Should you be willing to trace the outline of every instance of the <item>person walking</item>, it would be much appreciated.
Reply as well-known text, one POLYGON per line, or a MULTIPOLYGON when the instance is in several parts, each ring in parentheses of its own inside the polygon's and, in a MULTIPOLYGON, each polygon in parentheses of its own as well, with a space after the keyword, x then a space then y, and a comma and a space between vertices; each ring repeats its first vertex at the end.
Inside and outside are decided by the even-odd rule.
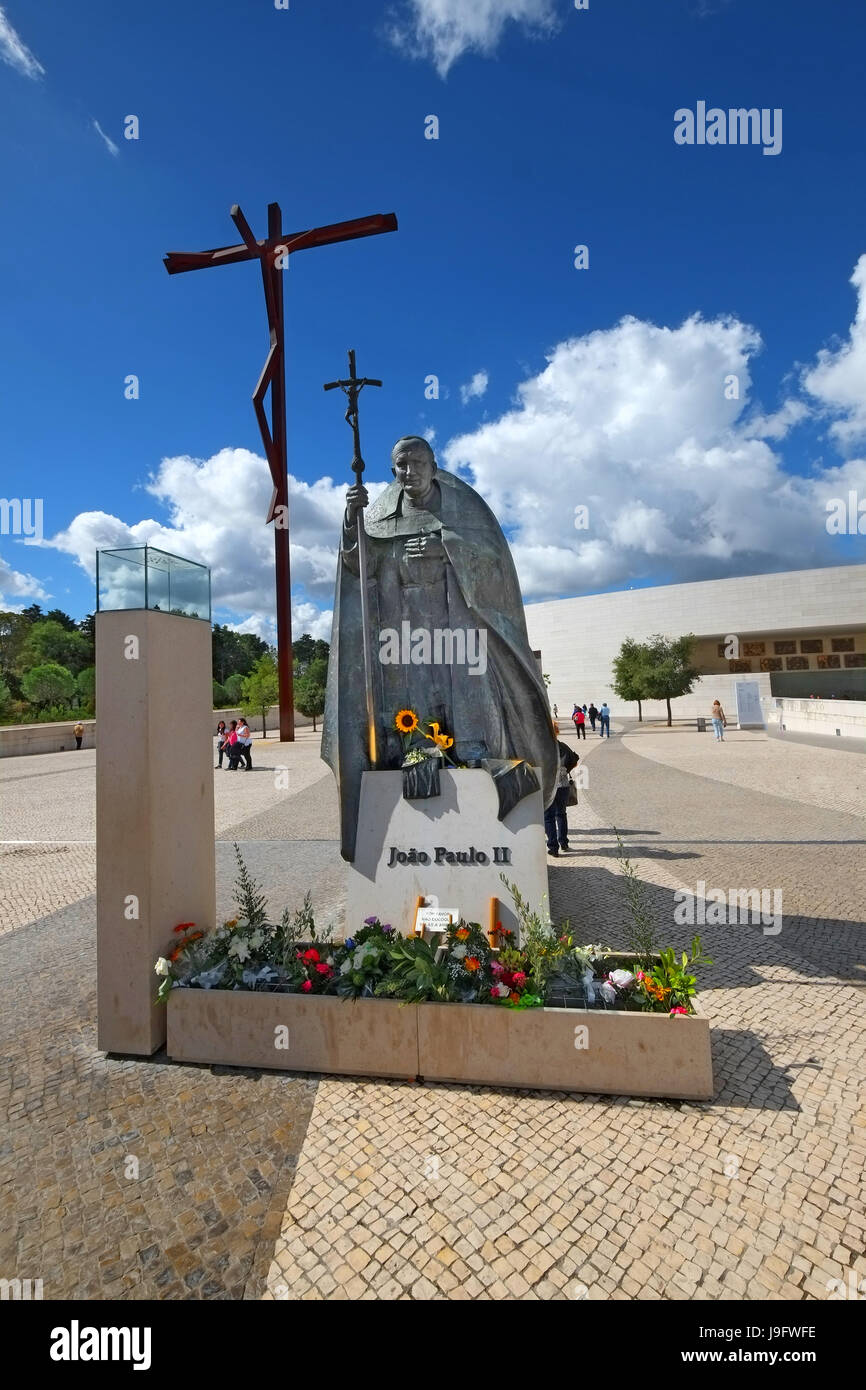
POLYGON ((558 719, 558 707, 556 703, 554 703, 553 708, 553 716, 554 720, 558 719))
POLYGON ((218 757, 217 768, 222 768, 223 764, 223 757, 225 749, 226 725, 224 720, 219 720, 216 733, 217 745, 216 743, 218 757))
POLYGON ((717 698, 713 703, 711 713, 711 717, 716 741, 724 741, 724 730, 726 726, 726 717, 719 700, 717 698))
POLYGON ((557 740, 559 759, 556 790, 553 800, 544 813, 544 825, 549 856, 558 857, 560 850, 569 850, 568 838, 567 811, 570 788, 570 772, 577 764, 579 757, 569 746, 557 740))
POLYGON ((251 751, 252 747, 252 736, 247 722, 245 716, 241 715, 237 730, 239 743, 241 747, 241 756, 244 760, 245 766, 244 770, 251 771, 252 769, 251 751))
POLYGON ((81 749, 84 732, 84 726, 81 722, 77 722, 74 727, 73 732, 76 744, 76 749, 81 749))
POLYGON ((606 735, 610 739, 610 710, 605 700, 599 710, 599 714, 600 726, 599 735, 602 739, 606 735))
POLYGON ((588 714, 591 726, 593 734, 596 730, 596 722, 599 712, 593 701, 589 707, 588 714))
POLYGON ((233 719, 230 724, 225 736, 224 745, 228 760, 227 765, 227 770, 232 771, 236 771, 240 754, 240 746, 237 733, 238 720, 233 719))
POLYGON ((585 730, 586 716, 582 707, 577 707, 573 715, 576 731, 576 735, 579 740, 582 736, 585 742, 585 730))

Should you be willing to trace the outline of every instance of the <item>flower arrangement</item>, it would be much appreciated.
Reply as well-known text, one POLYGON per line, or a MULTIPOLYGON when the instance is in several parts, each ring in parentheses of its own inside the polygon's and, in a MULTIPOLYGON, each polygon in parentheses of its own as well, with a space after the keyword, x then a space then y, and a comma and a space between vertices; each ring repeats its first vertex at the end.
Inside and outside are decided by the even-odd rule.
POLYGON ((492 1004, 521 1010, 556 1002, 570 993, 559 982, 571 978, 585 1006, 682 1015, 693 1014, 697 967, 712 964, 695 935, 689 952, 662 951, 650 961, 616 956, 600 944, 576 945, 566 923, 555 929, 544 906, 535 912, 508 881, 518 918, 519 938, 498 921, 488 935, 478 923, 461 921, 450 926, 441 944, 433 945, 422 937, 406 937, 372 915, 351 938, 337 944, 317 934, 310 895, 293 915, 285 910, 277 924, 269 922, 265 896, 235 845, 239 871, 234 894, 238 913, 208 934, 189 921, 174 927, 171 943, 154 967, 160 982, 157 998, 164 1002, 173 988, 268 990, 315 995, 334 994, 349 999, 384 997, 409 1002, 435 1001, 492 1004))
POLYGON ((440 723, 426 720, 422 721, 412 709, 400 709, 395 716, 394 726, 402 738, 404 754, 404 765, 411 765, 425 760, 431 757, 441 757, 451 765, 455 765, 446 751, 454 746, 454 738, 441 731, 440 723), (428 749, 416 742, 417 735, 435 745, 428 749))

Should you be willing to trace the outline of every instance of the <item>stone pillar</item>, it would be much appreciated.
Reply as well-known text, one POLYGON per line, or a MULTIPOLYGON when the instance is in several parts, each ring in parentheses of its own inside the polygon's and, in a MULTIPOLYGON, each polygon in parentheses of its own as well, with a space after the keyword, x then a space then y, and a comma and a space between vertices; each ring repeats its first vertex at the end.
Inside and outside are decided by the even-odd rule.
POLYGON ((215 926, 215 880, 211 629, 209 621, 143 609, 99 612, 96 617, 97 776, 97 935, 98 1047, 109 1052, 150 1055, 166 1041, 165 1005, 154 1003, 160 982, 153 969, 157 958, 169 951, 174 926, 189 920, 205 931, 215 926))

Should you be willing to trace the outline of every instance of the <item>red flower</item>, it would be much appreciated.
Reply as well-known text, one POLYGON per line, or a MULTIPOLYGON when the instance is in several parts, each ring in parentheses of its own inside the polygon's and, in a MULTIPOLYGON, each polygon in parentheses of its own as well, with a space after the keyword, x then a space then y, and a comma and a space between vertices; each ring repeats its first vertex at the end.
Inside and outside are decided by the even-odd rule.
POLYGON ((318 951, 312 948, 311 948, 303 953, 303 960, 310 962, 316 962, 320 959, 318 951))
POLYGON ((182 923, 176 926, 173 930, 176 934, 184 931, 195 926, 195 922, 185 922, 187 923, 182 923))
POLYGON ((312 988, 312 984, 310 980, 305 980, 302 985, 302 992, 310 992, 312 988))
POLYGON ((324 975, 330 975, 331 971, 331 968, 327 963, 321 962, 316 964, 315 968, 318 973, 324 975))
POLYGON ((679 1006, 674 1006, 670 1011, 671 1016, 676 1015, 688 1015, 688 1011, 685 1007, 679 1006))
POLYGON ((526 976, 525 972, 519 971, 514 971, 512 979, 513 984, 520 986, 526 982, 526 976))

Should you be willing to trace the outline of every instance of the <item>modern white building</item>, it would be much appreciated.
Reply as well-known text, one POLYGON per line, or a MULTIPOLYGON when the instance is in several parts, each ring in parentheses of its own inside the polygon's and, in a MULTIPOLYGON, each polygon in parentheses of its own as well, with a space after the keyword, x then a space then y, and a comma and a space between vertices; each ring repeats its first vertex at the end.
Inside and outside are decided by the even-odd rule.
MULTIPOLYGON (((627 636, 641 642, 658 633, 674 639, 690 632, 697 638, 693 657, 702 674, 691 694, 671 702, 675 718, 707 714, 714 698, 736 719, 736 682, 757 682, 759 698, 780 697, 866 698, 866 565, 861 564, 635 589, 525 605, 530 646, 541 654, 542 670, 550 676, 549 698, 567 718, 575 704, 608 701, 613 715, 637 716, 637 704, 624 705, 612 689, 612 664, 627 636)), ((664 701, 643 702, 644 718, 659 718, 667 715, 664 701)))

